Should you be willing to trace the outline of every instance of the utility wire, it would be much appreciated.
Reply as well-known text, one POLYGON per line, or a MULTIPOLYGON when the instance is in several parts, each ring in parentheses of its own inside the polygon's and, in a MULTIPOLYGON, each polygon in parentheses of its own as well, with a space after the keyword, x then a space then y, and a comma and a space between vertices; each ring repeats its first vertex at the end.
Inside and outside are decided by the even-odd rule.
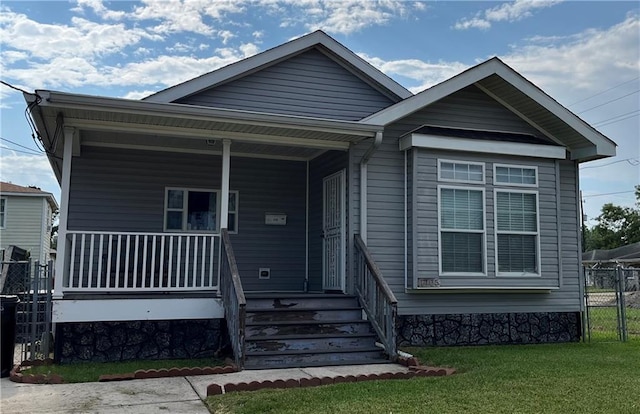
POLYGON ((628 158, 626 159, 610 162, 605 164, 592 166, 581 167, 581 170, 587 169, 604 167, 615 164, 623 162, 626 162, 633 166, 639 165, 640 163, 639 159, 628 158))
POLYGON ((637 114, 632 114, 634 115, 629 115, 625 117, 618 119, 612 120, 608 122, 598 125, 598 127, 602 127, 617 123, 628 119, 633 118, 637 116, 637 114))
POLYGON ((633 193, 636 191, 634 190, 630 190, 628 191, 624 191, 607 193, 603 193, 586 195, 582 195, 583 198, 592 197, 596 197, 610 195, 622 194, 629 193, 633 193))
POLYGON ((27 154, 32 155, 43 156, 44 154, 40 152, 30 152, 16 149, 5 146, 0 146, 0 150, 1 149, 18 152, 27 154))
POLYGON ((616 119, 619 118, 627 116, 636 114, 640 112, 640 109, 638 109, 633 111, 622 114, 605 119, 595 122, 591 123, 592 126, 596 126, 600 124, 603 124, 616 119))
POLYGON ((581 114, 592 110, 603 106, 608 104, 619 100, 636 93, 640 92, 640 90, 637 90, 621 96, 610 100, 592 107, 581 111, 576 114, 581 114))
POLYGON ((614 86, 595 94, 582 99, 574 102, 566 106, 570 107, 582 102, 586 101, 610 91, 617 88, 621 86, 635 81, 639 79, 640 79, 640 76, 639 76, 632 79, 619 84, 614 86))
POLYGON ((34 152, 41 153, 42 153, 42 151, 24 146, 18 143, 8 139, 1 137, 0 136, 0 140, 2 140, 10 143, 17 146, 34 152))

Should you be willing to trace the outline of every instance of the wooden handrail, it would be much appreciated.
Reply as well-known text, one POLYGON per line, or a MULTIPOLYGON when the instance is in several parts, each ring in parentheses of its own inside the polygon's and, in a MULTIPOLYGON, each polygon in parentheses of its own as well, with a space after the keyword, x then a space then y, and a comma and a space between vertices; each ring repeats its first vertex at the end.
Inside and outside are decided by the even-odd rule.
POLYGON ((365 260, 366 265, 374 278, 376 282, 381 288, 388 301, 392 304, 397 304, 397 300, 395 296, 388 285, 383 277, 381 272, 378 266, 371 255, 368 248, 362 239, 360 235, 356 234, 355 237, 355 242, 357 246, 361 252, 365 260))
POLYGON ((396 333, 397 299, 387 284, 366 245, 359 235, 355 235, 355 239, 357 258, 357 269, 355 277, 355 287, 363 309, 391 359, 395 359, 397 355, 396 333))
POLYGON ((220 286, 230 340, 233 349, 235 362, 239 370, 243 370, 245 355, 245 330, 246 308, 246 300, 242 286, 237 265, 227 229, 222 229, 221 234, 223 256, 221 261, 220 286))
POLYGON ((227 261, 228 261, 237 301, 240 306, 246 306, 246 300, 242 286, 232 245, 231 244, 228 231, 227 229, 222 229, 221 234, 225 253, 227 261))

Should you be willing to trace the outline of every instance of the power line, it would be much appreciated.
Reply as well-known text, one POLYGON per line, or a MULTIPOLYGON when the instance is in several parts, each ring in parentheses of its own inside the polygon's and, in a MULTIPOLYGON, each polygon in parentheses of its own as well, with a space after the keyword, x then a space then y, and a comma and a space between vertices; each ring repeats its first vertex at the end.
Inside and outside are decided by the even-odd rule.
POLYGON ((597 168, 604 167, 615 164, 623 162, 628 162, 630 165, 635 166, 639 164, 640 164, 640 162, 638 159, 629 158, 625 159, 611 162, 605 164, 593 166, 581 167, 581 170, 593 168, 597 168))
POLYGON ((629 193, 633 193, 636 191, 632 190, 628 190, 630 191, 625 191, 606 193, 592 194, 588 195, 584 195, 582 196, 583 198, 592 197, 596 197, 610 195, 622 194, 629 193))
POLYGON ((592 126, 596 126, 600 124, 604 124, 615 119, 628 116, 628 115, 632 115, 636 114, 640 112, 640 109, 638 109, 633 111, 622 114, 605 119, 595 122, 591 123, 592 126))
POLYGON ((600 104, 584 110, 577 112, 577 114, 581 114, 592 110, 603 106, 608 104, 619 100, 636 93, 640 92, 640 90, 637 90, 621 96, 610 100, 600 104))
POLYGON ((619 84, 614 86, 595 94, 580 100, 574 102, 566 106, 570 107, 582 102, 586 101, 610 91, 628 83, 630 83, 640 79, 640 76, 639 76, 632 79, 619 84))
POLYGON ((623 121, 628 119, 633 118, 637 116, 637 114, 632 114, 619 119, 612 120, 608 122, 598 125, 598 127, 602 127, 606 126, 623 121))
POLYGON ((22 148, 33 151, 38 153, 42 153, 42 151, 24 146, 18 143, 8 139, 1 137, 0 136, 0 140, 2 140, 10 143, 22 148))
POLYGON ((7 147, 5 146, 0 146, 0 149, 3 149, 11 151, 18 152, 30 155, 43 156, 44 154, 40 152, 36 153, 37 152, 30 152, 16 149, 7 147))

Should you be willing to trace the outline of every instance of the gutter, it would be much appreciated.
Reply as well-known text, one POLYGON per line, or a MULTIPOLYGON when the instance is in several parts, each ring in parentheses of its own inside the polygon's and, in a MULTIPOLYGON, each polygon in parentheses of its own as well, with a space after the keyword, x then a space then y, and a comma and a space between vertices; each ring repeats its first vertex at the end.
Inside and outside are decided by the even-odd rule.
POLYGON ((375 135, 374 141, 367 151, 364 154, 360 162, 360 235, 365 244, 367 241, 367 165, 369 160, 381 145, 383 137, 383 131, 377 131, 375 135))

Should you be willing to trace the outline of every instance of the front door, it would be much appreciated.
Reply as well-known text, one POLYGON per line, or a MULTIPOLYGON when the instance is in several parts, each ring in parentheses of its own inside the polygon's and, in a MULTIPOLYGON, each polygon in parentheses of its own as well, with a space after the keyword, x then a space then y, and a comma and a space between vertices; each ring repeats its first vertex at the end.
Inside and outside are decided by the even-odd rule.
POLYGON ((345 287, 345 264, 346 260, 345 231, 345 213, 346 209, 345 190, 345 169, 323 178, 323 287, 325 291, 344 291, 345 287))

